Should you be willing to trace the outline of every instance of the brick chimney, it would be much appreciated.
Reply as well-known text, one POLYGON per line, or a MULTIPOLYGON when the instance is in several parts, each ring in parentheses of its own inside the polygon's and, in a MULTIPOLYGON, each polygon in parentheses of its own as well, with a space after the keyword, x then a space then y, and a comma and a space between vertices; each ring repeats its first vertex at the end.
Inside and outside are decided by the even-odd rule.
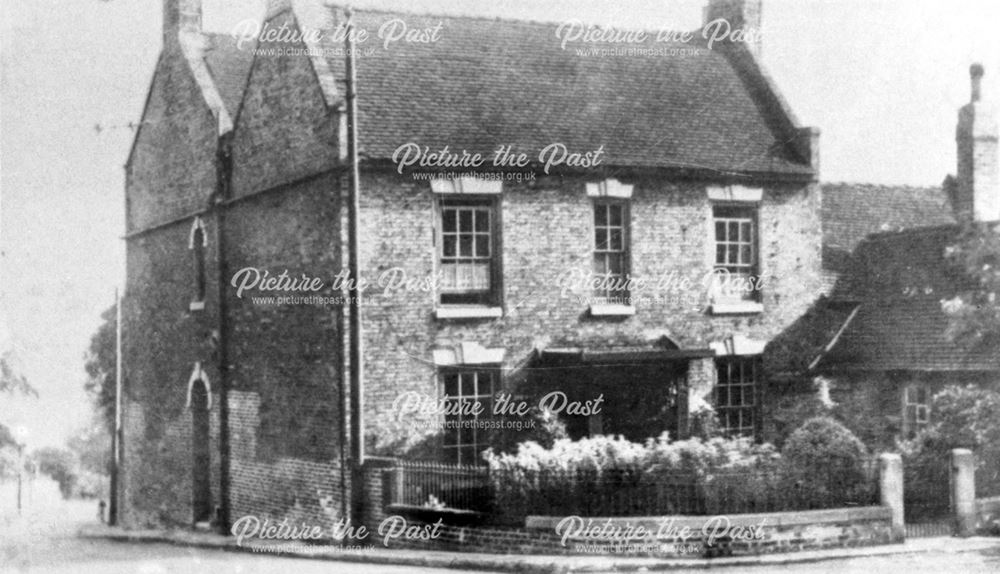
POLYGON ((977 63, 970 66, 971 86, 971 101, 960 109, 956 133, 957 151, 957 176, 954 207, 959 218, 980 221, 1000 221, 1000 170, 998 154, 998 125, 995 109, 982 99, 982 78, 984 74, 983 66, 977 63))
POLYGON ((747 47, 759 58, 761 54, 761 47, 762 0, 709 0, 708 4, 704 9, 703 15, 704 19, 704 25, 721 18, 729 23, 731 32, 740 29, 751 34, 751 41, 746 42, 747 47))
POLYGON ((195 33, 200 33, 202 29, 202 0, 163 0, 163 43, 164 47, 172 46, 177 44, 178 37, 182 32, 195 33))

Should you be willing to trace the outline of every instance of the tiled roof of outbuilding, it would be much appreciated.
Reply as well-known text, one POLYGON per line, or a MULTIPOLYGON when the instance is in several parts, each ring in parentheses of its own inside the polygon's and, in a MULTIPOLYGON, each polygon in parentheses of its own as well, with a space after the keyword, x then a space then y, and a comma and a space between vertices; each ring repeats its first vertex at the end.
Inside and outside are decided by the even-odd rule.
POLYGON ((958 241, 959 225, 945 225, 891 233, 876 234, 861 243, 856 250, 849 275, 834 295, 838 299, 859 301, 858 312, 833 348, 822 360, 821 368, 853 370, 946 370, 1000 370, 1000 354, 993 349, 967 347, 946 337, 948 318, 942 310, 942 300, 953 298, 960 291, 974 287, 971 280, 944 259, 947 247, 958 241))
POLYGON ((941 187, 922 187, 843 183, 824 183, 822 187, 823 195, 822 215, 823 229, 823 266, 828 270, 842 272, 846 270, 850 254, 865 237, 873 233, 955 223, 955 219, 946 190, 941 187))

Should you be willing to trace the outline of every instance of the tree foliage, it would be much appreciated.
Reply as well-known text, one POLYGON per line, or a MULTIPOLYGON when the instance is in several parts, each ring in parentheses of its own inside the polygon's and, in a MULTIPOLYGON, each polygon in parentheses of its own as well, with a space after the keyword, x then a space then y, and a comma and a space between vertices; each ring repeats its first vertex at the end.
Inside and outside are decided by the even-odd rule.
POLYGON ((946 258, 966 279, 967 287, 952 298, 942 302, 942 309, 950 319, 947 334, 950 339, 972 347, 983 345, 995 345, 1000 343, 1000 276, 1000 226, 994 223, 970 223, 965 225, 956 242, 946 249, 946 258))
MULTIPOLYGON (((0 394, 12 394, 16 393, 28 396, 37 396, 37 391, 29 384, 27 380, 14 366, 13 352, 7 351, 0 355, 0 394)), ((6 447, 17 447, 17 442, 10 429, 0 422, 0 451, 6 447)), ((5 466, 0 462, 0 467, 5 466)))
POLYGON ((85 389, 94 399, 98 409, 108 429, 114 428, 116 393, 116 309, 114 305, 109 308, 102 313, 103 321, 97 331, 92 335, 90 345, 85 358, 85 368, 88 378, 85 384, 85 389))
POLYGON ((69 498, 72 494, 78 478, 77 463, 74 454, 66 448, 44 447, 33 452, 32 457, 40 473, 49 476, 57 482, 61 493, 64 498, 69 498))

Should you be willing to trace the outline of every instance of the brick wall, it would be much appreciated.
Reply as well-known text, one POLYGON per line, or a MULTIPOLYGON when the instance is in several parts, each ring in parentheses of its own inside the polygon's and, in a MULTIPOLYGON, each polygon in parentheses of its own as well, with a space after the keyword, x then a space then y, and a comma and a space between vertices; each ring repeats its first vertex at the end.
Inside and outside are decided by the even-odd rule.
MULTIPOLYGON (((676 516, 613 519, 615 526, 644 526, 647 534, 622 539, 570 537, 564 542, 556 526, 562 517, 529 517, 523 527, 465 526, 449 525, 446 513, 441 514, 445 523, 437 529, 441 535, 431 540, 408 540, 404 537, 392 538, 387 543, 389 548, 404 548, 509 554, 530 553, 585 555, 590 554, 669 557, 688 556, 750 555, 826 548, 886 544, 892 542, 891 511, 881 507, 859 508, 730 516, 724 517, 676 516), (685 538, 680 536, 686 526, 691 534, 685 538), (713 532, 716 539, 708 539, 713 532)), ((367 523, 372 533, 367 542, 385 548, 384 537, 379 535, 379 525, 387 524, 382 533, 391 531, 389 522, 403 518, 409 526, 431 524, 433 520, 384 512, 370 515, 367 523)), ((373 505, 385 508, 387 500, 374 497, 380 493, 388 497, 382 471, 365 473, 365 488, 373 505)), ((607 519, 594 518, 593 525, 599 529, 607 519)), ((382 465, 372 465, 371 470, 381 469, 382 465)))
MULTIPOLYGON (((235 130, 233 144, 233 161, 237 168, 233 175, 232 189, 234 197, 240 197, 295 181, 334 167, 337 161, 338 115, 326 107, 309 58, 301 55, 287 56, 260 55, 256 58, 235 130)), ((300 55, 307 48, 301 43, 285 43, 263 42, 258 45, 259 52, 274 49, 290 50, 300 55)), ((294 28, 290 11, 285 11, 268 23, 276 29, 285 23, 294 28)))
MULTIPOLYGON (((233 519, 245 514, 303 518, 322 524, 339 519, 341 499, 348 493, 342 481, 340 418, 341 352, 341 306, 335 305, 282 304, 256 300, 251 297, 290 294, 250 290, 237 297, 237 289, 230 284, 226 289, 230 324, 228 346, 231 404, 233 519)), ((277 274, 320 276, 328 286, 340 267, 337 242, 340 232, 336 208, 337 182, 332 176, 313 178, 285 192, 257 196, 233 205, 227 213, 228 263, 231 277, 246 266, 277 274)), ((319 295, 334 295, 327 288, 319 295)))
MULTIPOLYGON (((217 324, 217 306, 212 295, 216 287, 216 278, 208 272, 205 309, 191 312, 190 304, 196 297, 196 274, 193 254, 189 247, 191 224, 189 220, 161 228, 154 232, 129 239, 127 246, 127 279, 123 318, 126 335, 123 341, 125 404, 125 416, 132 420, 125 439, 128 481, 133 495, 129 498, 139 522, 160 521, 174 523, 191 523, 191 411, 186 407, 188 384, 197 362, 201 366, 211 386, 219 380, 213 349, 217 324), (143 413, 133 417, 129 412, 140 405, 143 413), (179 505, 175 501, 189 501, 179 505)), ((213 386, 212 445, 213 464, 218 465, 218 388, 213 386)), ((206 221, 205 229, 209 244, 206 250, 206 267, 211 270, 216 260, 214 249, 217 237, 210 222, 206 221)), ((216 489, 220 478, 215 469, 212 481, 216 489)), ((213 502, 218 504, 218 494, 215 490, 213 502)))
POLYGON ((186 62, 179 54, 169 51, 160 58, 129 163, 126 167, 126 229, 130 232, 184 216, 204 208, 216 185, 214 160, 217 147, 217 128, 212 113, 206 104, 186 62))
MULTIPOLYGON (((763 292, 764 313, 755 316, 715 317, 676 296, 637 305, 636 316, 623 320, 598 320, 587 317, 587 306, 575 297, 562 297, 556 285, 560 274, 571 268, 590 269, 592 204, 584 192, 584 179, 551 177, 532 184, 507 185, 502 198, 504 315, 501 319, 459 322, 435 320, 433 293, 404 291, 386 295, 377 289, 369 290, 364 308, 366 392, 369 440, 387 455, 423 447, 437 420, 412 416, 402 421, 391 412, 392 402, 404 391, 416 391, 435 397, 439 392, 430 350, 464 341, 475 341, 488 348, 505 348, 508 369, 521 362, 534 348, 585 343, 617 343, 648 344, 666 335, 683 347, 702 348, 736 333, 766 341, 796 319, 820 293, 820 257, 819 190, 814 186, 767 186, 759 217, 762 273, 774 277, 763 292)), ((649 178, 637 181, 632 204, 633 275, 653 277, 674 271, 698 284, 711 266, 711 208, 703 183, 674 183, 649 178)), ((374 282, 385 269, 400 268, 410 277, 425 278, 434 270, 433 221, 434 199, 426 182, 414 182, 408 177, 368 172, 362 181, 361 252, 363 276, 374 282)))

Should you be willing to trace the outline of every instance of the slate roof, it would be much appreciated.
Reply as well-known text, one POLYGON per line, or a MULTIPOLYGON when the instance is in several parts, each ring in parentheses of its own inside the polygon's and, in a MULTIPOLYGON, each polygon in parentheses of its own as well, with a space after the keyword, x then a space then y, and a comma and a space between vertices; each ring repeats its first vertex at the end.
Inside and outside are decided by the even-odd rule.
MULTIPOLYGON (((712 51, 693 42, 672 47, 700 48, 698 56, 579 56, 573 48, 590 49, 594 44, 570 44, 565 51, 555 33, 560 24, 470 17, 421 15, 357 10, 354 23, 374 37, 357 47, 372 50, 357 57, 360 155, 369 159, 389 159, 398 146, 411 141, 435 151, 446 146, 451 150, 490 155, 500 145, 508 145, 534 159, 543 147, 560 142, 572 151, 586 152, 604 146, 604 166, 695 169, 730 174, 768 173, 809 178, 814 170, 790 146, 792 121, 761 75, 736 64, 717 46, 712 51), (395 18, 403 19, 411 30, 442 25, 438 41, 433 43, 397 43, 385 49, 376 34, 382 23, 395 18)), ((344 78, 342 56, 327 59, 337 77, 344 78)), ((651 37, 642 47, 664 48, 651 37)))
POLYGON ((956 223, 947 190, 942 187, 926 187, 894 186, 848 183, 824 183, 822 187, 823 195, 822 213, 823 231, 823 265, 825 269, 840 272, 847 271, 850 255, 861 241, 871 233, 909 229, 956 223))
POLYGON ((841 301, 853 300, 860 303, 857 314, 844 331, 836 344, 820 363, 821 370, 911 370, 934 371, 1000 370, 1000 356, 995 349, 968 348, 949 340, 946 334, 948 319, 941 309, 941 301, 973 286, 972 281, 944 260, 945 249, 956 241, 960 229, 958 225, 946 225, 899 232, 875 234, 857 247, 849 278, 833 295, 841 301))
POLYGON ((217 88, 227 110, 232 117, 236 116, 247 84, 248 78, 253 61, 253 42, 249 42, 240 50, 236 48, 236 40, 230 34, 205 34, 206 44, 204 59, 211 73, 217 88))

